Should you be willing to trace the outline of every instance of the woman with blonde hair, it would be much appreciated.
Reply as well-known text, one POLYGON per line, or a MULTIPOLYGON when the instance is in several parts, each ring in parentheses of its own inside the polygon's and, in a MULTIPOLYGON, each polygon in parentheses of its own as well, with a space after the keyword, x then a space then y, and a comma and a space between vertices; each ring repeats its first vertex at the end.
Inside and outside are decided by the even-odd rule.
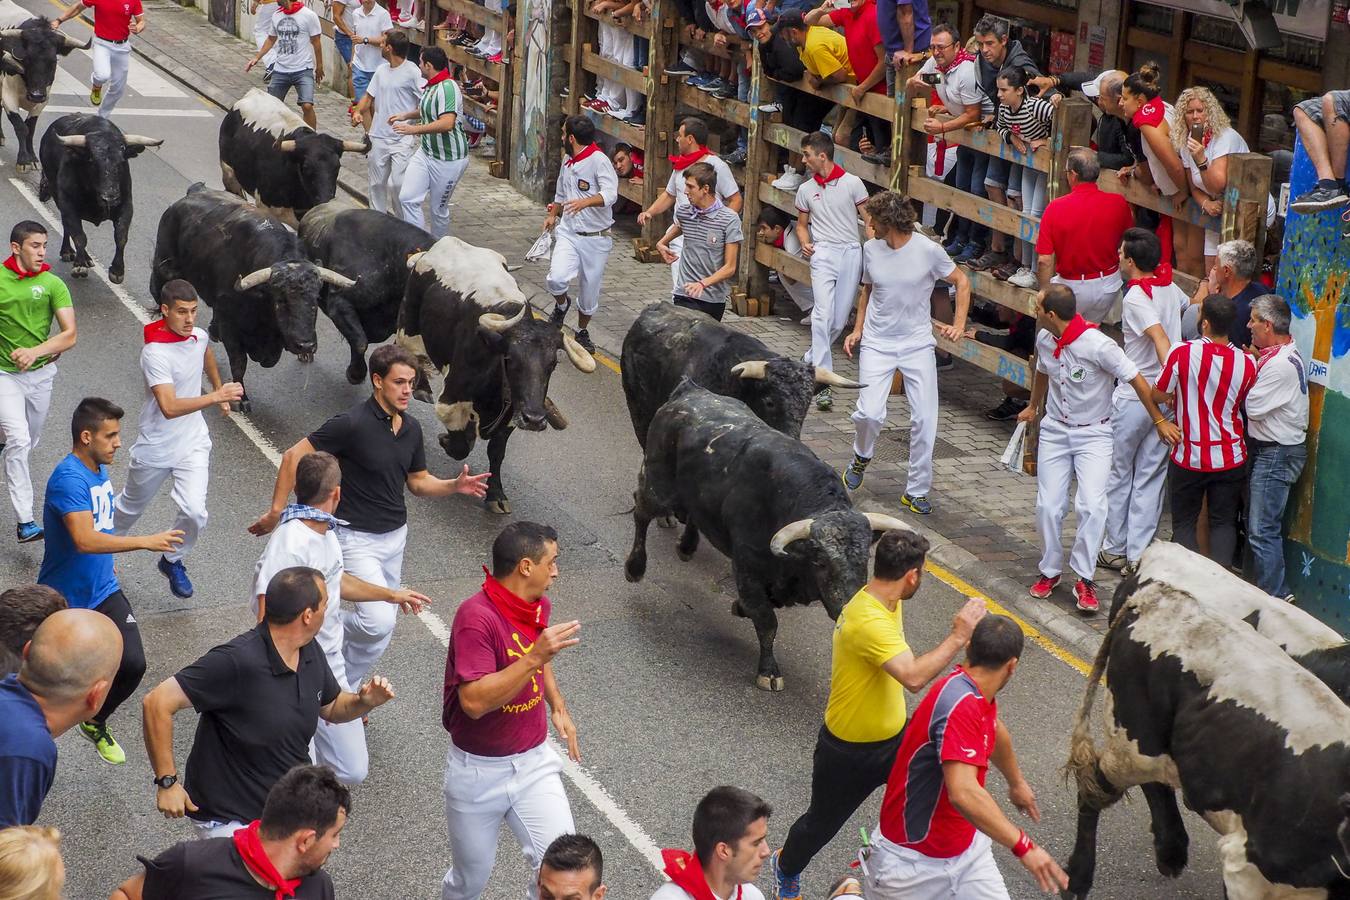
POLYGON ((28 825, 0 829, 0 900, 60 900, 66 872, 60 854, 60 833, 54 828, 28 825))

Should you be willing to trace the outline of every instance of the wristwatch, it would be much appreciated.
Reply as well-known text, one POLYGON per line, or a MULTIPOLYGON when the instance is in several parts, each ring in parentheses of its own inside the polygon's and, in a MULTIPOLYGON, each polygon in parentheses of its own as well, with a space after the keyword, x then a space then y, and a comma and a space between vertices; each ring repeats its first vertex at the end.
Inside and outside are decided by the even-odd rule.
POLYGON ((170 774, 159 777, 152 778, 153 783, 160 789, 169 789, 177 783, 178 779, 176 774, 170 774))

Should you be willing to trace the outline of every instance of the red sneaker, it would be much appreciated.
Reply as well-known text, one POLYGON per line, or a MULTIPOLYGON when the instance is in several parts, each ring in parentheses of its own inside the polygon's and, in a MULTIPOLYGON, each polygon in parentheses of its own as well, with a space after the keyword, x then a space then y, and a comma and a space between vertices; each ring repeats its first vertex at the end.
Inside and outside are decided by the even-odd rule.
POLYGON ((1076 606, 1079 611, 1088 614, 1096 614, 1099 610, 1099 604, 1097 596, 1095 582, 1081 578, 1075 585, 1076 606))
POLYGON ((1046 599, 1058 584, 1061 576, 1049 577, 1042 575, 1037 581, 1029 590, 1030 596, 1037 599, 1046 599))

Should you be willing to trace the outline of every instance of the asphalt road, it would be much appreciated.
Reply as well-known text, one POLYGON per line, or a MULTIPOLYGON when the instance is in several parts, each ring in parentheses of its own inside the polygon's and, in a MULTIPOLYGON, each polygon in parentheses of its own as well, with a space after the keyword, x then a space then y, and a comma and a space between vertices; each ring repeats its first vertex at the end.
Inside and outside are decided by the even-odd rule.
MULTIPOLYGON (((582 620, 582 643, 555 663, 580 734, 584 762, 566 781, 578 826, 601 843, 613 897, 646 897, 660 884, 653 848, 688 845, 691 807, 708 787, 729 782, 757 791, 774 805, 770 839, 778 843, 807 802, 811 751, 828 690, 830 621, 818 606, 783 613, 776 647, 788 690, 770 695, 753 688, 755 641, 750 623, 730 616, 730 567, 706 542, 690 565, 676 560, 671 533, 652 529, 648 578, 637 587, 624 582, 621 565, 632 537, 629 510, 640 455, 625 415, 619 379, 609 367, 585 377, 563 362, 549 392, 572 422, 568 431, 514 437, 504 473, 516 516, 551 523, 562 535, 561 576, 552 592, 558 615, 582 620)), ((449 859, 440 792, 447 739, 439 723, 445 628, 459 600, 477 591, 490 542, 505 520, 462 498, 445 501, 410 500, 410 538, 403 579, 435 598, 435 617, 404 618, 378 671, 391 678, 399 696, 371 719, 371 778, 354 792, 354 814, 329 867, 344 898, 434 898, 449 859)), ((139 616, 150 666, 141 694, 209 648, 251 626, 246 604, 253 566, 264 544, 244 531, 268 501, 275 471, 265 447, 284 448, 366 393, 344 380, 345 344, 321 315, 319 353, 308 366, 287 355, 274 369, 249 368, 254 413, 233 422, 209 415, 214 448, 210 527, 188 563, 198 594, 187 602, 172 598, 149 553, 119 557, 118 575, 139 616)), ((148 268, 159 212, 197 179, 219 187, 214 136, 220 113, 192 94, 135 74, 115 120, 126 130, 167 139, 132 163, 137 213, 128 250, 126 293, 121 299, 98 276, 72 282, 81 341, 61 360, 50 420, 32 462, 38 490, 67 447, 65 425, 80 396, 99 393, 125 406, 124 446, 130 446, 144 392, 137 365, 141 326, 126 304, 148 305, 148 268)), ((62 737, 60 767, 42 819, 62 829, 70 898, 101 898, 136 867, 134 859, 191 836, 190 826, 157 815, 140 733, 138 693, 110 722, 130 757, 125 767, 107 767, 75 732, 62 737)), ((1031 643, 1000 704, 1045 818, 1028 831, 1063 861, 1073 842, 1074 799, 1059 773, 1084 680, 1078 671, 1031 643)), ((1155 873, 1143 803, 1113 809, 1102 820, 1096 898, 1213 897, 1220 893, 1212 833, 1192 816, 1193 865, 1178 882, 1155 873)), ((908 637, 921 650, 940 640, 963 597, 931 576, 905 612, 908 637)), ((807 870, 806 896, 819 897, 854 855, 859 827, 876 823, 880 791, 807 870)), ((13 136, 0 152, 0 206, 9 222, 35 214, 36 173, 15 174, 13 136)), ((519 896, 528 873, 506 830, 488 894, 494 900, 519 896)), ((42 547, 0 539, 0 572, 9 584, 34 579, 42 547)), ((76 53, 63 62, 65 92, 52 105, 80 109, 89 59, 76 53)), ((429 406, 418 405, 433 472, 450 475, 459 468, 433 441, 440 430, 429 406)), ((1034 884, 1007 852, 997 854, 1014 898, 1037 897, 1034 884)), ((172 512, 166 495, 144 516, 143 529, 167 528, 172 512)), ((111 257, 111 226, 91 230, 90 251, 101 261, 111 257)), ((177 724, 177 759, 185 760, 194 720, 183 714, 177 724)), ((114 484, 125 478, 125 450, 114 467, 114 484)), ((995 773, 989 786, 1002 801, 1006 788, 995 773)), ((475 472, 486 465, 481 448, 470 460, 475 472)), ((33 10, 47 11, 40 0, 23 0, 33 10)), ((69 264, 51 261, 64 277, 69 264)), ((13 527, 0 513, 0 532, 13 527)))

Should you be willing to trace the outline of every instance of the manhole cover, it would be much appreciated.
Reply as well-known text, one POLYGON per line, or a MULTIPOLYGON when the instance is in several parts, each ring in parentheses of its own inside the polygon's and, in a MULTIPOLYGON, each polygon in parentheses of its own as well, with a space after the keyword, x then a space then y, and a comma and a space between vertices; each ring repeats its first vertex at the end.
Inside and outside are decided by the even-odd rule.
MULTIPOLYGON (((879 437, 873 459, 890 462, 908 461, 910 431, 907 429, 885 429, 879 437)), ((934 459, 959 459, 969 454, 941 438, 935 438, 934 459)))

